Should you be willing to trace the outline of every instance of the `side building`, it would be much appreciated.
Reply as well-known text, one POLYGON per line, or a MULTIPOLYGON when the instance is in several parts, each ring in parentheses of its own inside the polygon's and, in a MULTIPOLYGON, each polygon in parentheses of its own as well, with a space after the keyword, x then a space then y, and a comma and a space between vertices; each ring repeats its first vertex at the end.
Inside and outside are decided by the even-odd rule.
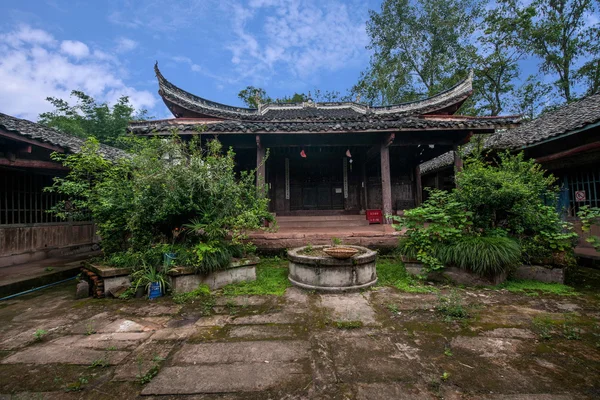
MULTIPOLYGON (((93 223, 89 221, 63 221, 48 212, 61 198, 59 194, 45 192, 44 188, 52 185, 54 176, 63 176, 68 172, 63 165, 52 160, 50 156, 53 152, 64 153, 78 152, 85 141, 81 139, 29 121, 0 113, 0 267, 35 261, 50 257, 60 256, 89 251, 98 241, 93 223)), ((100 151, 106 158, 116 158, 125 155, 121 150, 102 145, 100 151)))
MULTIPOLYGON (((600 207, 600 92, 542 115, 518 127, 488 136, 484 142, 484 147, 493 152, 508 150, 513 151, 523 151, 526 157, 534 159, 557 178, 561 189, 559 200, 559 208, 565 213, 565 217, 578 225, 576 215, 582 205, 600 207)), ((453 163, 454 155, 452 151, 419 165, 424 187, 446 189, 453 185, 454 170, 453 163)), ((585 240, 583 233, 577 253, 600 258, 585 240)), ((593 227, 591 234, 600 235, 600 227, 593 227)))

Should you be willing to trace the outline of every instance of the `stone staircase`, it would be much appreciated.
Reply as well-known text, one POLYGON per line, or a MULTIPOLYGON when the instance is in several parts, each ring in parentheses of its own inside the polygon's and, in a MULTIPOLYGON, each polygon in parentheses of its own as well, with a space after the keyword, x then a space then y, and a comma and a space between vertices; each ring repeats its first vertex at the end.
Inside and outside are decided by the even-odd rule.
POLYGON ((314 229, 323 228, 348 228, 364 226, 368 226, 369 224, 365 216, 366 215, 318 215, 316 216, 277 216, 276 218, 279 228, 289 230, 299 228, 310 228, 314 229))

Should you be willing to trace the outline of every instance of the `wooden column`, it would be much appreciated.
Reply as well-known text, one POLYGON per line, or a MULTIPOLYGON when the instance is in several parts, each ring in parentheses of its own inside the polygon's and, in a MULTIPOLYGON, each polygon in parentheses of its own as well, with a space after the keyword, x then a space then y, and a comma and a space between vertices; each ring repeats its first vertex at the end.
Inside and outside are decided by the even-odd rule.
POLYGON ((420 168, 418 165, 415 169, 415 198, 416 206, 418 206, 422 204, 422 188, 421 175, 420 168))
POLYGON ((384 218, 384 223, 389 223, 385 217, 387 215, 392 215, 392 199, 391 188, 390 167, 389 148, 385 141, 381 145, 380 151, 381 171, 382 193, 383 212, 384 218))
POLYGON ((463 163, 462 159, 458 150, 458 145, 454 145, 453 154, 454 152, 454 169, 455 175, 461 171, 463 167, 463 163))
POLYGON ((362 164, 362 179, 363 185, 362 189, 363 193, 363 203, 362 205, 365 211, 368 209, 368 183, 367 179, 366 166, 367 162, 365 158, 365 160, 362 164))
POLYGON ((265 186, 264 188, 265 180, 265 174, 266 170, 264 160, 266 151, 261 141, 260 135, 256 135, 257 153, 257 175, 256 184, 262 195, 265 195, 265 186))

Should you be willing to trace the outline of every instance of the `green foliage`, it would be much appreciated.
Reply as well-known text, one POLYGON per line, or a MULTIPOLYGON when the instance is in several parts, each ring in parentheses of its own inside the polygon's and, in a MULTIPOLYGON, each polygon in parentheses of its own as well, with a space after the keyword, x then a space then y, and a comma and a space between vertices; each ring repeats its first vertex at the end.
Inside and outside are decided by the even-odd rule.
POLYGON ((101 358, 93 361, 89 367, 90 368, 98 368, 96 367, 104 368, 108 367, 110 364, 106 359, 102 358, 101 358))
POLYGON ((253 108, 258 108, 259 104, 264 104, 271 103, 272 99, 268 96, 265 90, 261 88, 257 88, 253 86, 248 86, 242 90, 238 93, 238 97, 243 101, 246 106, 253 108))
POLYGON ((574 100, 573 88, 577 78, 577 67, 582 61, 591 56, 598 46, 598 25, 588 24, 588 15, 597 10, 597 4, 592 0, 535 0, 531 2, 524 2, 516 0, 500 0, 497 7, 503 14, 506 20, 503 30, 519 39, 518 46, 530 55, 541 58, 540 71, 546 74, 554 74, 557 78, 553 85, 566 102, 574 100))
POLYGON ((370 11, 370 18, 366 25, 371 42, 370 47, 374 52, 369 70, 364 73, 359 82, 352 90, 357 94, 361 94, 370 104, 393 103, 415 100, 416 98, 434 94, 450 87, 464 76, 469 64, 466 49, 469 35, 474 31, 476 17, 479 13, 479 8, 476 2, 451 0, 428 0, 415 3, 408 0, 386 0, 382 3, 380 12, 370 11))
POLYGON ((473 213, 466 208, 462 203, 456 200, 453 194, 437 190, 431 190, 428 200, 419 207, 405 211, 404 216, 391 216, 398 224, 394 226, 399 230, 406 228, 406 232, 400 242, 400 250, 402 254, 419 261, 425 265, 429 271, 443 268, 443 262, 436 257, 436 250, 441 244, 455 241, 471 229, 473 213))
MULTIPOLYGON (((589 232, 593 224, 594 225, 600 225, 600 208, 586 206, 582 206, 577 214, 581 222, 583 232, 589 232)), ((600 251, 600 237, 591 235, 593 236, 586 238, 587 242, 593 245, 596 250, 600 251)))
POLYGON ((566 266, 573 262, 572 251, 577 239, 571 225, 561 219, 554 205, 556 198, 555 178, 548 174, 533 160, 525 160, 523 154, 513 155, 507 152, 499 155, 497 162, 487 162, 474 144, 470 155, 465 161, 464 168, 456 175, 457 187, 450 192, 432 190, 428 200, 419 207, 406 211, 404 217, 392 217, 398 222, 397 229, 407 228, 398 248, 401 253, 424 264, 427 271, 439 269, 447 265, 454 265, 468 269, 481 275, 496 274, 522 261, 534 263, 542 258, 549 259, 549 263, 566 266))
POLYGON ((48 333, 46 330, 42 329, 37 329, 34 333, 33 335, 35 339, 35 341, 42 341, 43 339, 48 333))
POLYGON ((196 289, 190 292, 178 292, 174 293, 172 298, 174 302, 178 304, 182 304, 190 302, 201 301, 212 301, 210 288, 204 284, 200 284, 196 289))
POLYGON ((331 240, 332 246, 337 246, 342 244, 342 240, 341 239, 336 237, 332 237, 331 240))
POLYGON ((121 97, 112 107, 105 103, 99 104, 91 97, 80 91, 73 90, 70 95, 76 98, 76 105, 71 105, 65 100, 50 97, 46 99, 53 105, 54 110, 40 115, 38 122, 69 134, 86 139, 91 136, 100 142, 113 146, 122 147, 126 145, 127 130, 129 122, 134 119, 142 119, 147 115, 145 110, 136 113, 127 96, 121 97))
POLYGON ((83 389, 88 383, 89 382, 87 378, 83 377, 79 377, 77 381, 67 384, 65 388, 65 392, 74 392, 83 390, 83 389))
POLYGON ((546 316, 536 316, 533 320, 534 331, 539 335, 540 339, 545 340, 549 340, 552 338, 553 330, 554 325, 552 320, 546 316))
POLYGON ((362 321, 356 320, 358 321, 337 321, 335 324, 338 329, 346 329, 344 330, 361 328, 363 325, 362 321))
POLYGON ((138 375, 139 384, 144 385, 150 382, 158 373, 160 369, 161 368, 157 365, 153 365, 145 374, 141 375, 138 375))
POLYGON ((291 286, 288 277, 287 261, 276 258, 265 258, 260 261, 256 268, 257 278, 255 281, 237 283, 228 285, 222 288, 223 294, 227 296, 248 295, 275 295, 280 296, 284 294, 286 289, 291 286))
POLYGON ((272 220, 272 215, 268 211, 268 199, 260 195, 255 186, 255 171, 235 172, 235 154, 230 150, 225 153, 217 140, 210 141, 203 148, 195 138, 185 143, 175 136, 167 139, 152 138, 137 144, 131 157, 111 163, 98 156, 98 141, 89 140, 79 154, 56 157, 72 170, 67 177, 57 179, 49 190, 69 197, 53 210, 60 217, 69 218, 90 213, 97 225, 105 254, 112 265, 139 269, 143 262, 153 266, 161 265, 163 253, 177 253, 177 264, 192 267, 204 272, 226 267, 233 255, 239 256, 251 248, 242 243, 246 230, 259 229, 265 219, 272 220))
POLYGON ((132 282, 136 292, 140 286, 145 288, 147 291, 152 283, 159 283, 162 292, 164 293, 168 285, 167 274, 173 270, 172 268, 165 270, 155 266, 144 263, 142 264, 142 268, 138 269, 131 274, 132 282))
POLYGON ((466 236, 447 244, 438 246, 435 253, 436 257, 445 265, 453 265, 476 273, 482 276, 489 275, 493 276, 519 264, 521 257, 521 251, 518 243, 514 240, 507 237, 466 236))
POLYGON ((433 287, 424 285, 415 278, 408 274, 403 264, 400 260, 392 258, 383 258, 381 257, 377 259, 377 267, 378 285, 385 286, 392 286, 404 292, 413 293, 429 293, 437 290, 433 287))
POLYGON ((499 288, 505 289, 514 293, 522 293, 526 294, 537 293, 551 294, 565 296, 577 295, 577 292, 571 287, 563 284, 555 283, 547 283, 529 280, 509 280, 499 285, 499 288))
POLYGON ((447 321, 458 319, 464 319, 469 317, 469 313, 463 303, 462 297, 460 295, 456 290, 452 290, 448 296, 444 296, 440 295, 438 298, 438 303, 435 308, 437 312, 443 315, 447 321))

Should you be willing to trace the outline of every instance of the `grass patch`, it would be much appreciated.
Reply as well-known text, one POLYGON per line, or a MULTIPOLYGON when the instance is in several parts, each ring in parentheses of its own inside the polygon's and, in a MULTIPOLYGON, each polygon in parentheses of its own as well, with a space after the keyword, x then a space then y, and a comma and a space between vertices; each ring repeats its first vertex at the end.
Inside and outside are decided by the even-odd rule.
POLYGON ((360 321, 337 321, 335 324, 338 329, 354 329, 361 328, 364 324, 360 321))
POLYGON ((563 296, 570 296, 579 294, 571 287, 563 284, 555 283, 547 283, 529 280, 509 280, 498 286, 498 287, 514 293, 522 293, 528 295, 538 295, 539 293, 548 294, 553 294, 563 296))
POLYGON ((262 258, 256 268, 257 280, 228 285, 222 288, 222 293, 227 296, 250 295, 276 295, 280 296, 284 294, 286 289, 291 286, 288 277, 288 264, 287 260, 276 257, 271 258, 262 258))
POLYGON ((437 292, 436 288, 424 285, 417 279, 407 273, 403 263, 397 258, 382 258, 377 259, 377 266, 378 286, 392 286, 404 292, 413 293, 424 293, 437 292))

